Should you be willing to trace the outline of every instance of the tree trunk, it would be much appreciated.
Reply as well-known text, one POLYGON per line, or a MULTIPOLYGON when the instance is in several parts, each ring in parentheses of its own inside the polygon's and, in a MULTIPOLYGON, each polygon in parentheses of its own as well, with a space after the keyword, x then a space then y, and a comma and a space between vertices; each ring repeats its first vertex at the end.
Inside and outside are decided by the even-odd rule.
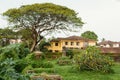
POLYGON ((35 49, 35 47, 37 43, 37 40, 34 40, 30 50, 32 53, 35 49))
POLYGON ((30 51, 33 52, 34 51, 37 44, 38 33, 37 32, 35 28, 33 26, 32 29, 32 35, 33 41, 30 51))
POLYGON ((38 43, 41 42, 41 41, 44 37, 40 35, 39 35, 37 35, 41 33, 37 33, 36 29, 34 28, 36 27, 32 27, 32 31, 31 29, 32 33, 33 42, 30 50, 32 52, 36 49, 34 48, 38 48, 35 46, 38 46, 38 43), (37 37, 39 36, 39 38, 37 37))

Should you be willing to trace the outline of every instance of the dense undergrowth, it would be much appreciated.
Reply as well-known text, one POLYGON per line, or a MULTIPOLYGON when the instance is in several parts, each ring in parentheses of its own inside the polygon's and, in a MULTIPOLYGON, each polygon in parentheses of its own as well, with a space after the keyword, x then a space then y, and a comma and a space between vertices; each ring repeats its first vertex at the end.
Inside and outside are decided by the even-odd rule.
POLYGON ((99 54, 99 50, 95 47, 89 47, 85 49, 87 50, 80 51, 79 54, 77 53, 74 54, 74 51, 72 51, 72 56, 69 50, 68 54, 69 53, 67 56, 61 56, 61 53, 54 53, 49 52, 45 53, 41 53, 39 56, 35 56, 37 55, 33 53, 30 53, 28 48, 27 48, 22 44, 17 44, 15 45, 10 45, 6 47, 0 49, 0 80, 27 80, 31 78, 31 76, 35 76, 36 75, 38 76, 42 74, 43 73, 49 74, 60 75, 61 76, 63 80, 119 80, 120 76, 120 63, 115 63, 111 58, 99 54), (54 56, 52 55, 54 54, 54 56), (113 64, 114 62, 114 66, 113 64))

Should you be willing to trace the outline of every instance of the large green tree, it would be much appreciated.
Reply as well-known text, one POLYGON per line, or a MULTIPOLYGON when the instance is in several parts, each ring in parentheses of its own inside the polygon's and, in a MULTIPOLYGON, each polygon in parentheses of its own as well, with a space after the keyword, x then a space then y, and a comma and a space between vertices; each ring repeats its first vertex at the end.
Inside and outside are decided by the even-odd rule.
POLYGON ((81 36, 85 38, 96 40, 98 40, 98 38, 97 34, 92 31, 87 31, 81 34, 81 36))
POLYGON ((33 42, 31 47, 31 51, 33 51, 34 50, 36 45, 43 39, 42 34, 45 33, 43 34, 47 33, 46 34, 57 31, 65 31, 63 30, 73 31, 73 30, 75 31, 81 29, 79 28, 83 25, 83 21, 82 23, 81 18, 78 17, 76 12, 75 11, 63 6, 58 5, 50 3, 45 3, 41 4, 36 4, 28 5, 24 5, 19 8, 10 9, 2 14, 4 15, 2 16, 7 16, 7 20, 18 29, 29 28, 32 33, 31 38, 32 36, 33 42))

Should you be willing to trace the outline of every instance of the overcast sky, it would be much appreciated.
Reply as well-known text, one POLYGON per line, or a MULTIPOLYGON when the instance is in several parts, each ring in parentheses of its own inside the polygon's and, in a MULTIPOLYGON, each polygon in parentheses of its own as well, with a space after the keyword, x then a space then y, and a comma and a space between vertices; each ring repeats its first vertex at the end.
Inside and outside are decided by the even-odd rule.
MULTIPOLYGON (((82 34, 83 32, 88 30, 93 31, 98 35, 100 41, 103 37, 104 38, 107 40, 120 41, 120 0, 0 0, 0 14, 1 14, 7 10, 11 8, 17 8, 21 6, 21 5, 37 3, 42 3, 49 2, 65 6, 74 10, 78 13, 79 13, 79 15, 86 24, 83 26, 80 32, 80 33, 76 33, 75 35, 80 35, 81 32, 82 34)), ((3 17, 1 15, 0 18, 0 27, 6 27, 7 25, 7 24, 3 17)), ((56 35, 59 36, 64 36, 62 35, 56 35)))

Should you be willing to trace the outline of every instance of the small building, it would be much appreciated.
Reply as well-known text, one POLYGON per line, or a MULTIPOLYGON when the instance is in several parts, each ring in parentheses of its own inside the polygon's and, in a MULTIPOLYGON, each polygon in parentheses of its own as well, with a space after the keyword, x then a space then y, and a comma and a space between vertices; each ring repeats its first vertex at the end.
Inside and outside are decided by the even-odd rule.
POLYGON ((10 39, 9 42, 10 44, 21 43, 23 41, 20 39, 10 39))
POLYGON ((116 61, 120 61, 120 48, 116 47, 109 48, 101 47, 100 50, 101 50, 101 54, 108 55, 112 57, 114 57, 112 58, 116 61))
POLYGON ((115 48, 116 46, 116 48, 120 47, 120 42, 108 41, 103 41, 99 43, 98 42, 98 46, 106 48, 113 48, 111 47, 115 48))
POLYGON ((64 38, 59 38, 51 40, 50 42, 51 46, 47 46, 48 50, 51 50, 53 52, 62 52, 63 50, 63 48, 68 48, 72 49, 76 48, 77 49, 81 49, 88 46, 96 46, 96 42, 98 42, 96 40, 88 39, 82 37, 76 36, 72 36, 64 38))

